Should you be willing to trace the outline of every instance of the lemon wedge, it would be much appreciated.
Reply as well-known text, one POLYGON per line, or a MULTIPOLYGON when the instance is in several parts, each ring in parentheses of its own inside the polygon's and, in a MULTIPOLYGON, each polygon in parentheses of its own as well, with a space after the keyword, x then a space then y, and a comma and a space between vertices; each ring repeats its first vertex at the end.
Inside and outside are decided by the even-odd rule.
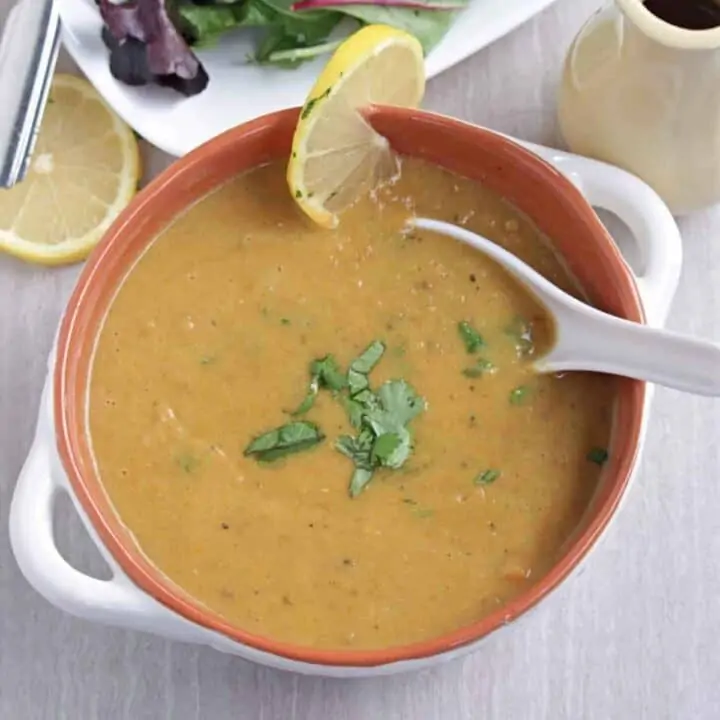
POLYGON ((352 203, 364 190, 391 174, 396 164, 387 141, 372 129, 359 111, 372 105, 388 105, 417 108, 422 99, 425 87, 423 51, 420 42, 408 33, 383 25, 369 25, 353 34, 336 50, 313 87, 303 108, 295 131, 287 174, 290 191, 300 208, 316 223, 329 229, 338 225, 338 212, 352 203))
POLYGON ((48 265, 59 265, 84 259, 136 192, 141 169, 138 146, 133 132, 105 103, 88 82, 75 76, 58 74, 53 81, 42 123, 26 178, 12 189, 0 190, 0 249, 28 261, 48 265))

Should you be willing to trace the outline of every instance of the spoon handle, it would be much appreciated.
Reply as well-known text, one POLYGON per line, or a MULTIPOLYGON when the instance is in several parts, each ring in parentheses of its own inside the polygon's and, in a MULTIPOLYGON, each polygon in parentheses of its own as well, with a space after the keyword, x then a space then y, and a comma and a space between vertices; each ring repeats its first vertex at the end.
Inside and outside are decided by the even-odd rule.
POLYGON ((444 222, 423 218, 413 218, 412 223, 415 227, 450 236, 481 251, 498 263, 533 292, 555 320, 557 333, 556 344, 549 353, 535 362, 535 368, 542 373, 584 370, 624 376, 658 384, 699 395, 720 396, 720 346, 614 317, 595 309, 567 294, 513 254, 485 238, 467 230, 444 222))
POLYGON ((536 365, 541 372, 555 372, 573 370, 587 370, 629 377, 700 395, 720 397, 720 345, 657 329, 620 319, 593 309, 589 312, 568 314, 567 321, 560 332, 556 346, 546 357, 539 360, 536 365))

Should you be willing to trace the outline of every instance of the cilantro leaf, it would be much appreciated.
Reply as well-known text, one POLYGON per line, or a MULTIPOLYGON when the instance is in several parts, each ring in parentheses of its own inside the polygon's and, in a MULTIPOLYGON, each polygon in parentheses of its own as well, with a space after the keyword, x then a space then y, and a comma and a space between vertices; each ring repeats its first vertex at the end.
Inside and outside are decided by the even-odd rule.
POLYGON ((512 405, 518 406, 524 404, 530 391, 529 387, 525 385, 520 385, 510 391, 509 400, 512 405))
POLYGON ((345 435, 338 438, 335 445, 336 449, 351 459, 356 466, 368 469, 372 469, 374 466, 372 455, 374 436, 368 429, 364 429, 355 437, 345 435))
POLYGON ((346 380, 335 358, 331 354, 312 362, 310 368, 311 375, 317 377, 321 388, 325 388, 336 392, 342 390, 346 385, 346 380))
POLYGON ((481 377, 487 374, 491 374, 497 371, 496 366, 491 362, 480 357, 473 366, 466 368, 461 373, 466 377, 473 379, 481 377))
POLYGON ((352 460, 355 466, 349 487, 349 493, 352 498, 357 497, 371 481, 376 465, 372 456, 372 452, 374 436, 369 430, 363 429, 357 437, 341 436, 336 442, 335 448, 352 460))
POLYGON ((396 431, 389 433, 385 433, 378 436, 373 446, 373 457, 382 467, 386 467, 392 469, 398 469, 404 465, 410 455, 412 448, 412 438, 409 430, 404 427, 400 427, 396 431))
POLYGON ((360 372, 359 372, 351 367, 348 371, 347 376, 347 383, 351 396, 354 396, 368 389, 369 385, 368 375, 360 372))
POLYGON ((405 380, 391 380, 384 383, 378 391, 377 395, 381 406, 384 411, 383 422, 390 426, 401 427, 405 425, 425 409, 426 403, 424 399, 416 394, 413 388, 405 380))
POLYGON ((464 344, 468 354, 474 354, 481 348, 485 346, 485 341, 477 330, 467 321, 462 321, 458 323, 458 332, 464 344))
POLYGON ((376 438, 372 448, 372 460, 378 464, 382 465, 387 461, 403 442, 398 433, 385 433, 376 438))
POLYGON ((366 391, 369 387, 368 375, 379 361, 382 357, 385 351, 385 344, 380 341, 374 341, 351 363, 347 375, 347 384, 351 396, 355 399, 357 395, 366 391))
POLYGON ((363 414, 365 410, 365 405, 361 402, 341 395, 341 401, 348 417, 350 424, 355 428, 361 428, 363 414))
POLYGON ((318 377, 313 377, 310 382, 306 396, 300 405, 293 411, 288 413, 294 417, 303 415, 309 411, 313 406, 318 392, 319 386, 318 377))
POLYGON ((607 449, 599 447, 593 447, 586 455, 587 460, 599 466, 603 466, 608 459, 609 455, 607 449))
POLYGON ((321 442, 325 436, 315 424, 305 421, 298 421, 280 427, 267 432, 253 439, 244 450, 244 455, 254 457, 261 462, 272 462, 293 453, 299 452, 310 448, 321 442))
POLYGON ((349 488, 349 493, 352 498, 356 497, 362 492, 372 479, 374 472, 373 470, 360 467, 356 467, 352 476, 349 488))
POLYGON ((372 371, 382 357, 385 351, 385 343, 376 340, 369 345, 350 365, 351 369, 359 373, 367 375, 372 371))
POLYGON ((298 408, 290 413, 292 416, 296 417, 307 413, 314 405, 319 389, 329 389, 335 392, 342 390, 346 384, 345 378, 335 358, 331 355, 326 356, 312 361, 310 365, 310 381, 306 396, 298 408))
POLYGON ((489 469, 480 473, 475 477, 473 481, 476 486, 486 486, 491 484, 495 482, 501 475, 501 471, 496 469, 489 469))

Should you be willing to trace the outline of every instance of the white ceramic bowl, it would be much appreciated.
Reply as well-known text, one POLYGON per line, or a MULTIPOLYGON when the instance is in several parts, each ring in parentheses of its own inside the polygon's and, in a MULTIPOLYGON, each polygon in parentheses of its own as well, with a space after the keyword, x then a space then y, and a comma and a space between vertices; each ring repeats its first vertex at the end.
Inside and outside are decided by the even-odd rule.
MULTIPOLYGON (((18 481, 10 512, 10 534, 12 547, 20 569, 32 586, 52 604, 76 616, 102 623, 145 631, 173 639, 206 645, 268 666, 310 674, 341 677, 356 677, 419 669, 473 651, 482 639, 431 656, 371 666, 345 666, 302 662, 251 647, 187 619, 156 600, 132 582, 101 540, 74 493, 60 460, 56 442, 57 427, 53 415, 53 372, 55 357, 54 350, 49 361, 49 372, 41 403, 35 439, 18 481), (58 551, 53 534, 53 506, 61 492, 69 495, 88 532, 112 571, 112 578, 106 581, 95 579, 71 567, 58 551)), ((678 229, 667 208, 651 189, 633 176, 604 164, 546 148, 522 143, 565 175, 582 191, 593 206, 604 208, 618 215, 632 231, 642 256, 642 271, 635 276, 648 323, 658 326, 663 324, 677 285, 681 263, 681 247, 678 229)), ((646 396, 640 443, 641 450, 651 395, 649 391, 646 396)))

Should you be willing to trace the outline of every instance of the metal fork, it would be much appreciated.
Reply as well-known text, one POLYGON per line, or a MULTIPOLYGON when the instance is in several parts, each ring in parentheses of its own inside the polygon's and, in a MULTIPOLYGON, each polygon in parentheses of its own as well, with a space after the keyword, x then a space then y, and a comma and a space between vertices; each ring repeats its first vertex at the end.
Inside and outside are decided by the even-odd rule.
POLYGON ((0 40, 0 187, 10 188, 25 177, 45 107, 58 53, 60 29, 59 15, 53 0, 20 0, 9 13, 0 40))

